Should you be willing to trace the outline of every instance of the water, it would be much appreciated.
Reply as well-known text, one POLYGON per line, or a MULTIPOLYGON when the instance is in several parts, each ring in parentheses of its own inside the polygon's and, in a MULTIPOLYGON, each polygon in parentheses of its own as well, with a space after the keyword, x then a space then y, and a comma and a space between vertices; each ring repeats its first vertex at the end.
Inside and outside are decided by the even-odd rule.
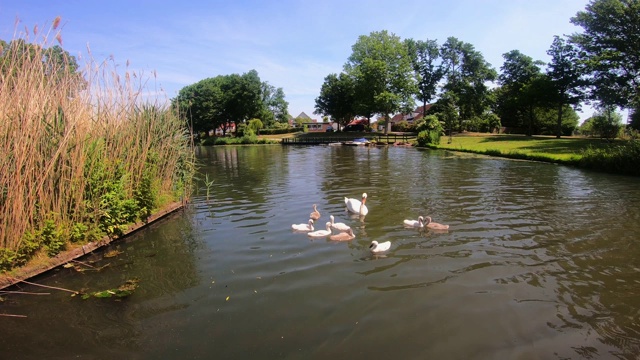
POLYGON ((110 247, 123 252, 115 258, 103 258, 103 251, 81 260, 103 270, 79 272, 61 268, 31 281, 74 290, 96 291, 116 287, 131 278, 139 278, 140 286, 133 296, 122 301, 72 298, 69 293, 23 285, 21 290, 51 293, 45 296, 10 294, 0 304, 0 313, 27 315, 23 318, 0 317, 0 358, 7 359, 208 359, 212 358, 297 359, 354 358, 397 359, 635 359, 640 352, 640 250, 636 243, 640 229, 640 189, 637 178, 594 173, 557 165, 479 157, 443 151, 391 147, 385 148, 325 146, 304 147, 257 146, 198 148, 202 171, 213 184, 207 189, 203 178, 190 206, 180 212, 110 247), (354 228, 356 239, 349 242, 333 242, 291 232, 290 224, 306 222, 315 202, 323 216, 315 225, 321 229, 331 214, 354 228), (451 226, 448 231, 419 231, 402 227, 403 219, 416 219, 421 214, 451 226), (344 196, 358 198, 366 191, 369 214, 363 219, 344 212, 344 196), (391 250, 382 255, 372 255, 367 248, 372 240, 392 242, 391 250))

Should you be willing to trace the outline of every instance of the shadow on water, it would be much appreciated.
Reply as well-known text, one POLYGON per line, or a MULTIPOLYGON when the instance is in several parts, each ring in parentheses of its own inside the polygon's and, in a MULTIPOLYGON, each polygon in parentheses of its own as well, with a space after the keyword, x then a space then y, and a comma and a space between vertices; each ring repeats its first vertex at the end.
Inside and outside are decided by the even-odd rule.
MULTIPOLYGON (((82 300, 57 291, 48 296, 10 295, 1 302, 2 312, 29 315, 24 319, 2 318, 0 345, 17 358, 99 358, 160 359, 191 358, 322 359, 330 357, 391 359, 412 358, 510 359, 515 358, 634 358, 640 351, 640 268, 636 234, 640 233, 640 192, 635 179, 587 172, 555 165, 460 155, 448 151, 334 146, 270 146, 230 147, 198 148, 202 177, 189 208, 113 246, 123 252, 115 258, 103 258, 104 251, 91 256, 95 266, 110 265, 99 272, 74 273, 72 269, 59 269, 36 280, 52 286, 90 290, 114 287, 131 277, 140 278, 140 286, 132 296, 121 301, 98 299, 82 300), (353 228, 356 239, 341 243, 292 231, 291 224, 306 223, 315 203, 322 215, 315 228, 321 228, 331 215, 353 228), (402 221, 423 215, 451 226, 447 232, 405 228, 402 221), (345 211, 344 197, 358 198, 366 191, 369 214, 363 217, 345 211), (372 255, 368 249, 372 240, 392 242, 388 252, 372 255)), ((41 289, 22 285, 23 290, 45 292, 41 289)))

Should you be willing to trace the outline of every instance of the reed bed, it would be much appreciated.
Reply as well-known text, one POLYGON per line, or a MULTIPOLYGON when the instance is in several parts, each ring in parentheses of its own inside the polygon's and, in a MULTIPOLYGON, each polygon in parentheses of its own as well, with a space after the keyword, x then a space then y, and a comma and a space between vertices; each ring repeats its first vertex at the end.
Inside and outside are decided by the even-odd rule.
POLYGON ((90 57, 80 70, 72 56, 52 56, 50 38, 62 43, 57 18, 48 33, 41 34, 34 28, 32 43, 27 32, 18 35, 0 51, 0 197, 0 271, 23 265, 37 254, 55 255, 72 244, 95 240, 107 235, 115 237, 121 235, 129 223, 144 219, 168 203, 188 197, 194 171, 193 148, 186 126, 162 94, 149 98, 148 78, 127 68, 120 71, 112 59, 98 63, 90 57))

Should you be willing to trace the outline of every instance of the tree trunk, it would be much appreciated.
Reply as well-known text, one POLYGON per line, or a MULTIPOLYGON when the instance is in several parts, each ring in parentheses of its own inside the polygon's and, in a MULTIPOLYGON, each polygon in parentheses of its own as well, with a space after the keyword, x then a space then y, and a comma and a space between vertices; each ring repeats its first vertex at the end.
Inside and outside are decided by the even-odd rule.
POLYGON ((556 133, 556 138, 561 138, 562 132, 562 112, 563 106, 562 102, 559 103, 558 112, 557 126, 556 133))

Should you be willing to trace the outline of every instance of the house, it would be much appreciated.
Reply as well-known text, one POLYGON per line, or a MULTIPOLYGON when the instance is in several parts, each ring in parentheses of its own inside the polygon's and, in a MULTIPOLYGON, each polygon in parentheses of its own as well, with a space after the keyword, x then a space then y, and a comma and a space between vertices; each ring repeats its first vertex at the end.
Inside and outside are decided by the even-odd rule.
POLYGON ((390 121, 393 125, 402 121, 406 121, 410 124, 412 124, 419 120, 423 118, 425 112, 429 111, 433 104, 428 104, 425 106, 419 106, 415 108, 412 112, 405 114, 400 113, 393 116, 390 121))
MULTIPOLYGON (((226 134, 230 134, 235 132, 235 123, 231 122, 229 122, 228 124, 227 122, 226 133, 226 134)), ((214 130, 214 135, 217 136, 223 136, 223 129, 221 125, 214 130)))
POLYGON ((327 132, 327 129, 331 127, 333 129, 335 129, 335 125, 329 122, 305 122, 300 124, 303 127, 307 127, 308 132, 327 132))

